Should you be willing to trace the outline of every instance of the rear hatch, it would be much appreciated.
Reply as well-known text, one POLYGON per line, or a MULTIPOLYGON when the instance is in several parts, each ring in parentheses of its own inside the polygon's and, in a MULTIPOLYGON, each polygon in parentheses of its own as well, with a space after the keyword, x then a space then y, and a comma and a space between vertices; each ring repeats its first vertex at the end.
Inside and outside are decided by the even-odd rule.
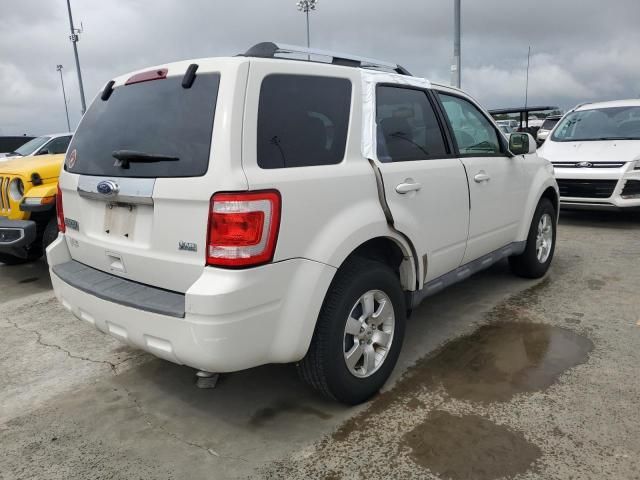
POLYGON ((236 151, 231 147, 242 119, 235 116, 233 103, 244 86, 240 61, 216 59, 199 62, 195 77, 190 85, 187 62, 159 67, 117 80, 97 97, 83 118, 68 149, 61 183, 67 242, 73 259, 91 267, 144 284, 184 293, 205 269, 207 228, 211 195, 219 190, 243 190, 247 188, 239 159, 230 158, 236 151))

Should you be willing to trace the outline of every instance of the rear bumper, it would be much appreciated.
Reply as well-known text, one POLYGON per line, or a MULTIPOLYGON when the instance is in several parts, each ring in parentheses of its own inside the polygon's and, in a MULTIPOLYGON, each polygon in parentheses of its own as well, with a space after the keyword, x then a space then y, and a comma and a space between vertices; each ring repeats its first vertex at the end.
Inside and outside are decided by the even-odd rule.
POLYGON ((37 228, 35 222, 27 220, 10 220, 0 216, 0 253, 10 254, 22 258, 26 258, 27 254, 27 248, 37 239, 37 228))
POLYGON ((93 325, 101 331, 168 361, 211 372, 231 372, 269 363, 285 363, 298 361, 306 354, 322 302, 336 269, 327 265, 303 259, 294 259, 245 270, 233 270, 205 268, 202 275, 185 294, 185 312, 183 318, 156 313, 100 298, 70 285, 54 273, 54 266, 72 260, 63 234, 48 249, 52 281, 56 295, 64 307, 80 319, 93 325))

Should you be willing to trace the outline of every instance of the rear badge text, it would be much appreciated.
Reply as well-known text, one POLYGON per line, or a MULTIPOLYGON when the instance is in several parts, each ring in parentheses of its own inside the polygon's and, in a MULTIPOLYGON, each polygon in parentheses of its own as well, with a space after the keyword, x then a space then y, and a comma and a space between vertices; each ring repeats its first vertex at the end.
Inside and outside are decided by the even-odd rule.
POLYGON ((179 251, 186 251, 197 252, 197 244, 195 243, 180 241, 178 247, 179 251))

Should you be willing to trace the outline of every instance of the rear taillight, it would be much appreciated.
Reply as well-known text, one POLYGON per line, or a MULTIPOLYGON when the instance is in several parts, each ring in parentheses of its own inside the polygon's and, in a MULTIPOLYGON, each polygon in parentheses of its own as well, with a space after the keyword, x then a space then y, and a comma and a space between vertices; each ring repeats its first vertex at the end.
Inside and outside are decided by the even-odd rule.
POLYGON ((207 251, 207 264, 214 266, 240 267, 253 266, 270 262, 273 258, 277 239, 280 220, 281 202, 280 194, 275 190, 244 193, 219 193, 214 195, 211 200, 209 219, 209 227, 207 251))
POLYGON ((57 188, 56 202, 57 222, 59 231, 65 234, 66 228, 64 218, 63 206, 62 201, 62 194, 59 184, 57 188))

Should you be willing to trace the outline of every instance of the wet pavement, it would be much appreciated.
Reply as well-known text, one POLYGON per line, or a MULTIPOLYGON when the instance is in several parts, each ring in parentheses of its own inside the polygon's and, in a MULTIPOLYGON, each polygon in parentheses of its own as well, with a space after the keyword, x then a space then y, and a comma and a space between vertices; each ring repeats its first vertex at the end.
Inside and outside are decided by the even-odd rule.
POLYGON ((194 389, 192 370, 161 361, 122 345, 70 317, 52 297, 43 265, 0 268, 0 478, 177 478, 315 478, 338 479, 381 478, 470 479, 640 479, 640 383, 636 378, 640 357, 640 216, 571 213, 562 215, 556 256, 551 273, 543 281, 527 281, 510 276, 505 262, 427 300, 410 318, 403 353, 388 388, 366 405, 350 409, 320 398, 298 381, 291 365, 272 365, 224 376, 215 390, 194 389))

